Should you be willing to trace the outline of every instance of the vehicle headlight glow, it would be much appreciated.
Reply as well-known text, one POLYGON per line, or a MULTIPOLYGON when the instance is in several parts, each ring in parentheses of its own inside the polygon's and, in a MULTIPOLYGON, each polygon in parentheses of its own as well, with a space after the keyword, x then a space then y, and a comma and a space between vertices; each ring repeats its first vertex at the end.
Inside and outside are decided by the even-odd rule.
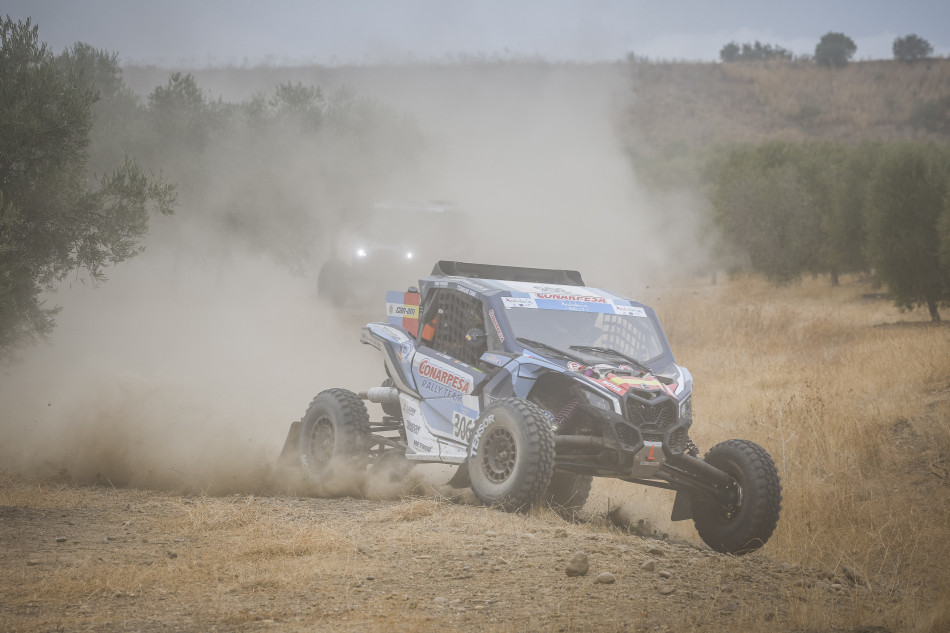
POLYGON ((407 259, 411 259, 413 258, 413 254, 411 251, 406 253, 406 257, 407 259))
POLYGON ((367 251, 363 248, 358 248, 356 252, 357 257, 363 258, 367 256, 367 251))

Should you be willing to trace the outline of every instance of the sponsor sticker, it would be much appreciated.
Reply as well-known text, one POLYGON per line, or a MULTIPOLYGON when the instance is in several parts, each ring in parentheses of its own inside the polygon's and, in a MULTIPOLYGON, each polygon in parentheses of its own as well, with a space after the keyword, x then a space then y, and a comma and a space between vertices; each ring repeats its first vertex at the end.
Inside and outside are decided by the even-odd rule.
POLYGON ((492 353, 486 351, 479 359, 483 361, 500 367, 503 366, 509 362, 510 358, 492 353))
POLYGON ((398 357, 401 363, 405 364, 408 363, 414 350, 414 346, 411 340, 405 340, 400 346, 398 353, 398 357))
POLYGON ((495 329, 499 339, 501 342, 505 342, 505 338, 499 323, 496 317, 493 309, 489 309, 489 315, 490 319, 495 329))
POLYGON ((399 326, 407 330, 412 336, 416 336, 418 331, 420 294, 415 292, 388 291, 386 295, 386 304, 387 320, 390 324, 399 326))
POLYGON ((578 372, 585 368, 583 365, 575 361, 570 361, 566 364, 568 369, 573 372, 578 372))
POLYGON ((433 453, 433 447, 425 444, 417 440, 413 440, 413 446, 418 449, 424 453, 433 453))
POLYGON ((503 304, 506 309, 519 308, 536 308, 538 307, 534 299, 529 297, 502 297, 503 304))
POLYGON ((473 389, 473 382, 471 377, 456 371, 451 367, 434 359, 424 358, 415 366, 420 378, 420 387, 425 390, 437 396, 448 397, 454 397, 471 393, 473 389))
POLYGON ((574 302, 606 304, 610 302, 604 297, 581 295, 582 294, 559 293, 533 293, 534 299, 574 302))
POLYGON ((635 306, 614 305, 615 313, 627 316, 635 316, 644 318, 648 317, 643 307, 635 306))
POLYGON ((383 325, 379 328, 382 334, 386 335, 394 341, 401 344, 410 340, 402 331, 395 328, 383 325))

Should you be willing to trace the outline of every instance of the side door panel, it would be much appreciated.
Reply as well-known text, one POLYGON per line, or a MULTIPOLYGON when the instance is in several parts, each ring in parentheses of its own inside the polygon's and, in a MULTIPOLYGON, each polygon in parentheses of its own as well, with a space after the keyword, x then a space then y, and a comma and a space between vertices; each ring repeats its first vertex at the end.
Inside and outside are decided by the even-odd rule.
POLYGON ((412 373, 418 392, 424 399, 423 408, 427 424, 436 437, 467 444, 474 429, 474 420, 478 415, 480 408, 478 394, 489 375, 475 368, 425 346, 421 346, 412 359, 412 373))

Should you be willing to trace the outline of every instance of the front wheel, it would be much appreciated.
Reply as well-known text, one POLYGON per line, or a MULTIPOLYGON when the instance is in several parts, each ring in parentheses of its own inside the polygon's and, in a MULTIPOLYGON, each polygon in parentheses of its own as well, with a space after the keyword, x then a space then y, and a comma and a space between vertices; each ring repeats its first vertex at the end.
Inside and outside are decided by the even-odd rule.
POLYGON ((553 476, 555 446, 554 435, 541 409, 526 400, 510 398, 491 404, 478 418, 469 451, 468 468, 472 490, 482 504, 499 506, 508 512, 530 507, 540 501, 553 476))
POLYGON ((311 403, 302 421, 299 439, 300 460, 304 471, 315 483, 325 483, 347 472, 354 473, 366 468, 371 439, 368 413, 362 400, 353 392, 343 389, 328 389, 317 395, 311 403))
POLYGON ((728 440, 713 447, 704 458, 707 463, 729 474, 735 480, 728 491, 729 501, 711 499, 707 497, 694 497, 694 524, 702 540, 714 550, 725 553, 742 554, 751 552, 763 546, 771 536, 777 524, 781 508, 781 485, 777 469, 769 453, 759 445, 745 440, 728 440))

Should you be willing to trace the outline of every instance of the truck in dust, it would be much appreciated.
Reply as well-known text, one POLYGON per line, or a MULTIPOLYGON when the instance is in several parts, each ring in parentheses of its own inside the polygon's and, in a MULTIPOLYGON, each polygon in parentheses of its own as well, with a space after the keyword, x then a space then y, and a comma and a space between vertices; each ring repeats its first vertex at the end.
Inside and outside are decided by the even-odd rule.
POLYGON ((466 234, 467 214, 454 202, 437 200, 415 203, 378 202, 365 212, 351 218, 332 235, 328 257, 320 267, 317 280, 317 291, 320 298, 338 306, 366 306, 375 303, 386 289, 402 285, 405 279, 417 278, 427 270, 427 262, 446 257, 462 257, 465 243, 460 237, 466 234))

